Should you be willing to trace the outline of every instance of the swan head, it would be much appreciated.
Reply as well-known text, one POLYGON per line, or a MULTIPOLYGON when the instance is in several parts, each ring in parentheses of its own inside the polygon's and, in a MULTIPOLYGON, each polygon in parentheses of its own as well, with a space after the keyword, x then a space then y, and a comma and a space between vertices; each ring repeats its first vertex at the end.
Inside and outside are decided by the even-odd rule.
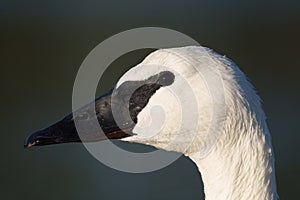
POLYGON ((117 139, 125 141, 150 145, 160 149, 182 153, 190 157, 197 165, 205 184, 205 193, 209 199, 275 199, 277 195, 274 168, 274 159, 271 140, 263 111, 261 107, 260 99, 246 77, 233 62, 209 49, 198 46, 157 50, 146 57, 142 62, 125 73, 120 79, 114 89, 96 99, 94 103, 85 106, 49 127, 31 134, 25 141, 25 147, 73 142, 86 142, 110 139, 117 139), (102 131, 100 134, 95 126, 101 126, 102 131))
POLYGON ((188 155, 197 152, 204 155, 211 150, 224 131, 225 120, 230 101, 225 101, 225 97, 232 97, 232 91, 242 91, 244 83, 238 83, 238 78, 243 76, 236 66, 228 59, 206 48, 196 46, 157 50, 146 57, 143 62, 132 68, 121 77, 114 89, 96 99, 94 104, 85 106, 76 113, 71 114, 47 128, 31 134, 25 141, 25 147, 72 142, 82 142, 97 141, 107 139, 119 139, 126 141, 150 145, 160 149, 179 152, 188 155), (97 121, 104 132, 100 134, 90 125, 96 122, 92 116, 96 112, 97 121), (79 124, 86 134, 78 134, 75 124, 79 124))

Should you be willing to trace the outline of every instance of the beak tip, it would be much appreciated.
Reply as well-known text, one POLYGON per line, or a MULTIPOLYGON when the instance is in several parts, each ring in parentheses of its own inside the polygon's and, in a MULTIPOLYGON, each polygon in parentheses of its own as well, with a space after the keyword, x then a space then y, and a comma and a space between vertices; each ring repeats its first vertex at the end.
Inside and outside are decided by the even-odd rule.
POLYGON ((34 146, 35 143, 31 141, 33 141, 32 136, 32 134, 28 136, 25 140, 24 144, 24 148, 29 148, 33 146, 34 146))
POLYGON ((26 143, 26 142, 25 140, 24 147, 25 148, 32 148, 30 147, 35 146, 31 143, 26 143))

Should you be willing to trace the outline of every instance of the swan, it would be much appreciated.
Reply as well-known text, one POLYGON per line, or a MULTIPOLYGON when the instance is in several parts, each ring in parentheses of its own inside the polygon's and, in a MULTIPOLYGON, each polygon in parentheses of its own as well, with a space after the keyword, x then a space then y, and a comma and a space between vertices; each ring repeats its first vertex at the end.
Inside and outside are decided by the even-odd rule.
MULTIPOLYGON (((71 113, 60 121, 49 127, 29 135, 26 140, 24 146, 28 147, 53 144, 110 139, 118 139, 124 141, 144 144, 168 151, 173 151, 181 153, 187 156, 196 164, 203 178, 205 196, 206 200, 270 200, 277 199, 274 159, 274 154, 265 115, 261 105, 261 101, 251 84, 233 61, 208 48, 200 46, 188 46, 156 50, 150 54, 139 64, 131 69, 122 76, 113 90, 95 100, 96 110, 98 121, 106 137, 79 137, 74 124, 74 117, 71 113), (187 125, 183 130, 178 126, 182 110, 188 109, 191 96, 186 90, 192 90, 197 107, 190 110, 192 117, 187 120, 197 125, 190 130, 187 125), (162 116, 155 116, 151 119, 151 109, 158 105, 163 108, 165 120, 163 126, 153 134, 152 120, 162 116), (212 121, 212 109, 215 105, 224 111, 223 116, 219 116, 216 121, 221 127, 209 131, 212 121), (207 80, 214 76, 219 78, 222 88, 209 89, 216 83, 207 80), (113 106, 117 106, 117 114, 122 122, 117 124, 111 111, 113 106), (184 106, 176 106, 176 99, 171 91, 179 91, 179 97, 184 106), (194 109, 198 115, 198 120, 192 113, 194 109), (217 93, 212 101, 212 93, 217 93), (110 99, 115 95, 114 101, 110 99), (189 89, 182 86, 188 85, 189 89), (223 95, 223 100, 219 93, 223 95), (130 102, 122 105, 126 101, 130 102)), ((75 117, 79 121, 88 121, 90 111, 89 105, 83 109, 85 113, 75 117)))

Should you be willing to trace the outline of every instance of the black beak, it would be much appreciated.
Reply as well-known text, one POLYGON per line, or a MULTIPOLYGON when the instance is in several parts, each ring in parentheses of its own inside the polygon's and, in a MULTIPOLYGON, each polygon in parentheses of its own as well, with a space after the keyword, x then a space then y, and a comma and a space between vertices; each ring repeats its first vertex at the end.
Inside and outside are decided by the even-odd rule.
POLYGON ((163 71, 144 80, 140 81, 126 81, 115 90, 112 90, 96 99, 95 102, 87 105, 75 112, 67 116, 60 121, 42 130, 36 132, 27 137, 24 147, 30 147, 35 146, 74 142, 83 142, 98 141, 108 139, 119 139, 133 135, 131 132, 137 122, 137 116, 147 104, 152 95, 161 87, 171 85, 174 81, 175 75, 168 71, 163 71), (102 130, 103 131, 99 131, 99 124, 102 130), (81 133, 79 138, 78 129, 81 133))
POLYGON ((113 92, 111 91, 106 94, 101 96, 95 100, 95 104, 88 104, 74 113, 70 114, 51 126, 33 133, 26 138, 24 145, 25 148, 36 146, 75 142, 87 142, 98 141, 108 139, 118 139, 131 136, 131 131, 135 124, 128 113, 129 105, 125 103, 126 99, 114 91, 114 98, 112 101, 113 92), (76 121, 76 125, 80 124, 80 127, 86 127, 86 132, 79 138, 78 132, 75 126, 75 119, 76 121), (96 121, 98 128, 100 124, 100 128, 104 131, 100 133, 92 127, 96 121), (117 118, 123 120, 117 124, 115 120, 116 116, 115 111, 113 117, 112 106, 117 112, 117 118))

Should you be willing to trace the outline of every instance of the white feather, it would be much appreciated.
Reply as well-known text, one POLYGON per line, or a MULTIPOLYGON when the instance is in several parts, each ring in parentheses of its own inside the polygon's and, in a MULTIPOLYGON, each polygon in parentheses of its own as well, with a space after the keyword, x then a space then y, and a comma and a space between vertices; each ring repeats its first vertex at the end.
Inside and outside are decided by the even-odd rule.
POLYGON ((274 156, 269 132, 259 98, 252 86, 244 75, 232 61, 206 48, 193 46, 178 48, 157 50, 146 57, 143 62, 130 70, 120 79, 118 85, 125 81, 132 80, 143 80, 162 71, 168 70, 176 74, 174 83, 169 86, 160 88, 150 99, 147 105, 138 116, 138 123, 134 130, 137 135, 121 140, 151 145, 163 150, 180 152, 188 156, 196 163, 202 176, 207 200, 250 200, 277 199, 274 160, 274 156), (220 114, 217 122, 223 126, 214 132, 209 131, 212 124, 213 106, 217 106, 224 109, 224 115, 220 114), (222 87, 216 86, 216 90, 210 90, 213 79, 220 78, 222 87), (179 126, 183 117, 191 117, 187 121, 193 123, 183 128, 179 126), (197 109, 189 108, 190 102, 193 97, 197 105, 197 109), (182 113, 187 110, 191 114, 187 116, 182 113), (223 100, 218 93, 224 93, 223 100), (212 96, 219 98, 212 100, 212 96), (190 96, 192 91, 194 97, 190 96))

